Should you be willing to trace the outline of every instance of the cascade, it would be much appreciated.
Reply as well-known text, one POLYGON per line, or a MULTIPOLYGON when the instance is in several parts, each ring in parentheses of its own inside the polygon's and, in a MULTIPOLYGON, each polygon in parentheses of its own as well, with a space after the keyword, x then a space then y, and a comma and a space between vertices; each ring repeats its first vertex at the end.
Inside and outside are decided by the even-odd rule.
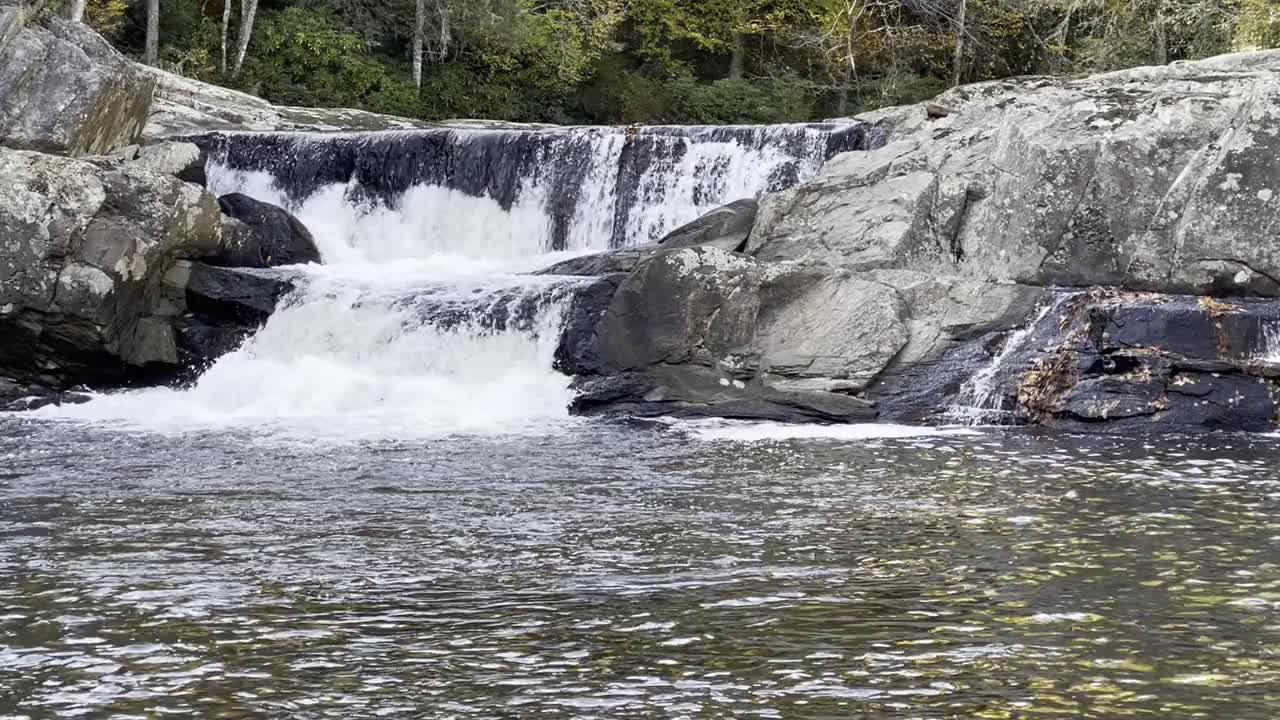
POLYGON ((1255 351, 1253 359, 1257 362, 1268 364, 1280 364, 1280 322, 1272 321, 1263 321, 1260 347, 1255 351))
POLYGON ((993 355, 988 363, 979 369, 962 384, 954 402, 945 414, 948 419, 962 425, 1006 424, 1012 420, 1013 409, 1008 407, 1008 395, 1005 391, 1009 380, 1009 374, 1024 366, 1021 360, 1035 338, 1037 329, 1047 317, 1058 317, 1058 311, 1064 304, 1078 293, 1060 291, 1041 304, 1033 317, 1023 325, 1008 334, 998 352, 993 355))
POLYGON ((564 316, 577 290, 596 280, 530 276, 562 255, 647 242, 721 204, 789 186, 816 174, 832 154, 879 140, 857 124, 706 128, 588 128, 517 131, 434 130, 345 134, 223 133, 196 139, 209 155, 208 186, 216 194, 239 192, 290 209, 312 232, 327 265, 293 267, 298 286, 258 333, 213 365, 188 389, 155 388, 98 397, 90 403, 37 411, 52 416, 164 431, 218 427, 269 427, 271 436, 331 437, 343 440, 427 437, 453 433, 518 432, 567 419, 571 380, 553 369, 564 316))

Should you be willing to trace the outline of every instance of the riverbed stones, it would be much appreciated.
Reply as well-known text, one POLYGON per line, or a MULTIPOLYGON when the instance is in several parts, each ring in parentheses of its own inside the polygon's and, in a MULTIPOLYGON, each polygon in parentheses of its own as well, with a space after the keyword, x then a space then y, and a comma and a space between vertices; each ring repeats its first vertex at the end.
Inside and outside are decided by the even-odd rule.
POLYGON ((5 31, 11 38, 0 49, 0 146, 76 156, 99 154, 139 141, 150 110, 155 82, 86 26, 56 17, 47 17, 38 23, 27 24, 20 30, 5 31))

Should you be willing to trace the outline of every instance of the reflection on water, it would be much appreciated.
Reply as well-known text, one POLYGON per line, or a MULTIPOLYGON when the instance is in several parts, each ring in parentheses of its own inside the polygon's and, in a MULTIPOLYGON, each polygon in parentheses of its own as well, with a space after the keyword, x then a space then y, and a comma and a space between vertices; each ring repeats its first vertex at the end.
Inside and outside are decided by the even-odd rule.
POLYGON ((1219 436, 1192 441, 1041 437, 1023 434, 744 443, 695 441, 676 429, 586 424, 552 437, 455 440, 323 450, 272 446, 233 436, 163 438, 0 419, 0 716, 312 718, 421 717, 1107 718, 1126 717, 1274 718, 1280 697, 1280 443, 1266 438, 1219 436))

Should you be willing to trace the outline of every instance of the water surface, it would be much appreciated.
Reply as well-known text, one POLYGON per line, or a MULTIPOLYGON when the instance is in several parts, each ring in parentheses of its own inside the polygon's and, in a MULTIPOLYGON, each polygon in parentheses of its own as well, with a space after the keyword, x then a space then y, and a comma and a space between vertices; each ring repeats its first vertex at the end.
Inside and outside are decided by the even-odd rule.
POLYGON ((473 718, 770 718, 1273 717, 1280 704, 1280 448, 1272 438, 1219 435, 1195 439, 1104 439, 986 431, 967 435, 865 438, 854 435, 741 442, 773 431, 567 421, 539 433, 321 445, 276 443, 248 431, 165 435, 12 417, 0 419, 0 717, 473 718))

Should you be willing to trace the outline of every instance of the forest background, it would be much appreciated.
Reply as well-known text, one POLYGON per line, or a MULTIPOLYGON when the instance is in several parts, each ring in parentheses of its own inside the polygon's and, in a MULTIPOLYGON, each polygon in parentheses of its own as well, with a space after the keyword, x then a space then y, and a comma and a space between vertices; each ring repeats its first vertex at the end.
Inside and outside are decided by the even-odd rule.
POLYGON ((82 18, 129 55, 182 75, 251 92, 279 104, 358 108, 427 120, 472 118, 576 124, 791 122, 846 116, 866 109, 927 99, 954 84, 1014 76, 1082 74, 1280 45, 1280 0, 132 0, 72 0, 71 13, 82 18))

